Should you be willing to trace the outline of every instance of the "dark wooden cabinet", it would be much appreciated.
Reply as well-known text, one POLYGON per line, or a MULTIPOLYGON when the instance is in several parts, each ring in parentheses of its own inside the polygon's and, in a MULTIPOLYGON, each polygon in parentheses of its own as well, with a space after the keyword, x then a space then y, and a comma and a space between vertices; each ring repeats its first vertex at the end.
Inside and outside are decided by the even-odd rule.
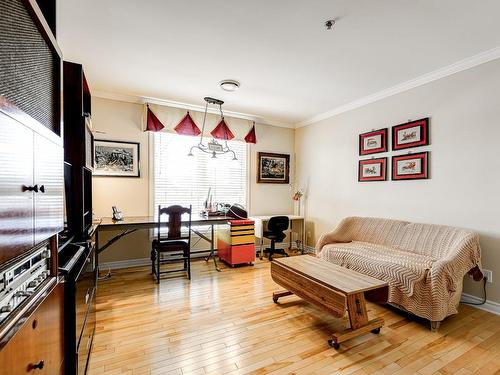
POLYGON ((64 307, 63 309, 64 288, 64 284, 60 283, 52 291, 26 321, 22 327, 0 352, 1 374, 15 375, 22 374, 44 374, 51 375, 64 374, 64 342, 63 321, 64 307))
POLYGON ((30 129, 19 124, 8 116, 0 112, 0 159, 0 264, 15 257, 32 248, 34 243, 33 193, 25 190, 25 187, 31 186, 33 181, 33 133, 30 129))
POLYGON ((60 145, 56 144, 45 138, 35 135, 34 142, 34 184, 38 185, 38 192, 34 194, 34 205, 35 243, 42 241, 54 234, 63 230, 63 191, 64 187, 63 170, 63 151, 60 145))
POLYGON ((57 233, 63 229, 63 163, 62 150, 60 139, 56 137, 52 140, 41 135, 0 111, 0 166, 0 224, 0 264, 21 254, 35 245, 57 233))
POLYGON ((78 240, 83 241, 87 239, 89 230, 92 223, 92 196, 93 138, 91 122, 91 96, 89 87, 81 64, 64 61, 63 65, 64 87, 64 122, 65 126, 64 137, 64 161, 71 165, 71 183, 73 187, 72 196, 73 202, 71 210, 68 214, 68 227, 78 240))

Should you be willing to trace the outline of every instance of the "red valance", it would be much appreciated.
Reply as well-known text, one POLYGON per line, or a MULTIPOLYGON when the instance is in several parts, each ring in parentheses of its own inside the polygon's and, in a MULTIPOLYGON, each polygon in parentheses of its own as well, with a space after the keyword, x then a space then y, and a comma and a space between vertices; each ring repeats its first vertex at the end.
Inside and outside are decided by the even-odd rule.
POLYGON ((234 136, 230 129, 228 127, 224 120, 224 118, 222 118, 222 119, 216 127, 210 133, 214 138, 222 140, 230 140, 234 138, 234 136))
POLYGON ((174 129, 178 134, 185 135, 195 136, 200 135, 201 131, 196 124, 190 115, 188 110, 188 112, 184 117, 174 129))
POLYGON ((164 126, 156 116, 150 109, 148 105, 147 110, 147 121, 146 130, 144 131, 149 131, 156 132, 161 131, 164 127, 164 126))
POLYGON ((256 137, 255 126, 255 122, 252 127, 248 133, 245 137, 244 139, 246 143, 251 143, 256 144, 256 137))

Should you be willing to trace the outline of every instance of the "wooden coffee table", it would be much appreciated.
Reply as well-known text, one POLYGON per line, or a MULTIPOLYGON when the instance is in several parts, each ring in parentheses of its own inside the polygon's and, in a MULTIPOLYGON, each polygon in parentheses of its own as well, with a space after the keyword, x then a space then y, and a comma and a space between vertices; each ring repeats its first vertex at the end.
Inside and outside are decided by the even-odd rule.
POLYGON ((332 334, 332 339, 327 342, 337 350, 341 343, 354 337, 370 332, 378 334, 384 323, 383 318, 376 318, 372 320, 368 320, 365 298, 380 303, 386 303, 388 295, 388 283, 309 255, 304 255, 273 260, 271 264, 271 273, 272 279, 287 290, 273 293, 273 300, 276 304, 279 298, 294 294, 320 308, 337 318, 343 318, 347 308, 351 328, 332 334))

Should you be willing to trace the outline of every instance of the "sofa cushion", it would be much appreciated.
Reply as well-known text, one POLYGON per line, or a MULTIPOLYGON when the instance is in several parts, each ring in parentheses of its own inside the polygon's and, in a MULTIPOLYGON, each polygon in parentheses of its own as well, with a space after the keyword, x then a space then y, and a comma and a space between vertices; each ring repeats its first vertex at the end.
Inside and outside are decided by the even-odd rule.
POLYGON ((334 263, 356 271, 388 282, 390 286, 399 288, 408 296, 412 296, 415 283, 425 279, 433 263, 437 260, 430 256, 414 253, 387 246, 372 243, 357 241, 353 241, 349 243, 337 243, 325 245, 318 255, 319 257, 334 263))

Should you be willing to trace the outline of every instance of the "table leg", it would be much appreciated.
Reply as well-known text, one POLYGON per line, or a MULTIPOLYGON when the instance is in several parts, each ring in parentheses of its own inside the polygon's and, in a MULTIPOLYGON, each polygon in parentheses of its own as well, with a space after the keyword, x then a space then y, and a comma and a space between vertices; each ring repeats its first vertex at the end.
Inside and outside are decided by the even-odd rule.
POLYGON ((301 246, 301 255, 304 255, 305 251, 305 219, 302 219, 301 237, 302 241, 301 246))
POLYGON ((364 294, 362 291, 361 293, 357 293, 347 296, 347 306, 351 328, 332 334, 332 339, 328 341, 335 349, 339 348, 340 343, 366 333, 371 332, 376 334, 380 332, 380 328, 383 326, 384 322, 383 318, 377 318, 370 321, 368 319, 366 304, 364 294))
POLYGON ((281 291, 273 292, 273 302, 276 303, 277 303, 279 298, 291 295, 293 295, 293 293, 287 290, 283 291, 281 291))
POLYGON ((264 256, 264 251, 263 247, 264 239, 263 234, 260 238, 260 260, 262 260, 264 256))
POLYGON ((215 249, 214 242, 215 244, 214 231, 214 224, 212 224, 211 227, 211 237, 209 243, 210 241, 210 252, 208 256, 204 259, 207 263, 211 256, 212 257, 213 257, 215 267, 218 272, 222 272, 221 271, 218 266, 216 259, 215 253, 215 249))

